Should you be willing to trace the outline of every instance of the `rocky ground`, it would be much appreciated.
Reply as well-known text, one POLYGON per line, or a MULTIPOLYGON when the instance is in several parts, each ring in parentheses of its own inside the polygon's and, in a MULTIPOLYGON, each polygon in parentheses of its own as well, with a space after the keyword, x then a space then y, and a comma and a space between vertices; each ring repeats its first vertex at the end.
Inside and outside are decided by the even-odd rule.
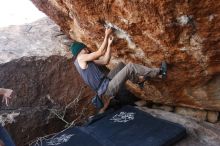
POLYGON ((219 138, 220 132, 220 128, 219 124, 213 124, 202 121, 198 121, 198 120, 180 115, 173 113, 156 109, 152 109, 144 107, 140 107, 140 109, 156 117, 157 117, 173 122, 178 123, 184 126, 187 130, 187 137, 176 144, 175 146, 218 146, 220 143, 220 136, 219 138))

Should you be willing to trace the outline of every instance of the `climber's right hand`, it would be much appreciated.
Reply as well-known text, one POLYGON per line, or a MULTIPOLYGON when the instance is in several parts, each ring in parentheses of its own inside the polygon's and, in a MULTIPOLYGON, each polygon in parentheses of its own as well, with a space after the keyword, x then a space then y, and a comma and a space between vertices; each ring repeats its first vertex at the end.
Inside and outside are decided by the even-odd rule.
POLYGON ((113 31, 111 27, 109 27, 105 29, 105 35, 109 36, 113 31))

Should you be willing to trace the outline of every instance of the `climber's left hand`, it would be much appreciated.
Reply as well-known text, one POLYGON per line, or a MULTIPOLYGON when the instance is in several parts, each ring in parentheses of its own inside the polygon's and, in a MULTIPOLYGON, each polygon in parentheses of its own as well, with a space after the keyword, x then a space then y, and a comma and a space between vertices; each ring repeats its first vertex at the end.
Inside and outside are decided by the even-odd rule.
POLYGON ((105 34, 107 36, 109 36, 113 31, 111 27, 107 28, 106 27, 105 34))

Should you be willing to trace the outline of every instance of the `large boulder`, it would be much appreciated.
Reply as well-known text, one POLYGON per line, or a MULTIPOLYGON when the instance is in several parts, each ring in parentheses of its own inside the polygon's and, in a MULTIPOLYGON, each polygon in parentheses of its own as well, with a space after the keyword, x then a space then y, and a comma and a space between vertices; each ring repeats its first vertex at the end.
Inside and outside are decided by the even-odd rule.
POLYGON ((54 55, 67 56, 67 48, 63 43, 65 42, 66 36, 62 31, 61 33, 59 26, 57 25, 51 20, 47 18, 43 18, 39 20, 32 23, 30 23, 22 25, 13 25, 6 27, 4 27, 0 28, 0 63, 3 63, 26 56, 49 56, 54 55))
POLYGON ((90 100, 94 93, 83 83, 72 63, 72 59, 67 59, 66 57, 56 56, 49 57, 26 57, 3 64, 0 64, 0 87, 10 88, 13 89, 16 94, 16 98, 13 99, 9 107, 3 107, 2 105, 0 115, 14 112, 16 113, 20 113, 15 119, 15 123, 11 124, 6 124, 7 128, 18 146, 23 146, 35 138, 56 132, 67 126, 82 123, 90 116, 94 114, 94 108, 90 105, 90 100))
POLYGON ((9 107, 5 107, 4 105, 0 105, 0 123, 4 124, 17 146, 23 146, 27 144, 38 137, 44 136, 61 130, 67 126, 83 123, 89 116, 94 114, 94 108, 90 105, 90 100, 94 93, 85 85, 74 67, 72 58, 68 58, 67 46, 63 45, 67 37, 53 21, 47 18, 43 18, 35 22, 28 24, 16 26, 11 26, 0 29, 0 87, 13 89, 16 95, 10 103, 9 107))
POLYGON ((219 9, 220 5, 220 1, 216 0, 171 1, 162 0, 155 0, 141 1, 137 0, 129 1, 115 0, 107 1, 95 0, 91 1, 85 0, 31 0, 39 9, 45 13, 60 26, 63 31, 73 39, 86 43, 92 50, 96 50, 100 45, 103 39, 104 33, 104 26, 111 26, 116 29, 115 34, 117 38, 115 43, 111 62, 109 66, 111 68, 120 61, 138 63, 152 67, 158 67, 162 60, 166 60, 168 64, 168 79, 164 82, 151 80, 149 85, 146 84, 144 89, 140 91, 134 87, 132 91, 144 99, 153 101, 159 103, 178 106, 185 106, 193 108, 206 109, 220 111, 220 74, 220 64, 219 62, 220 54, 218 49, 220 46, 219 40, 220 36, 220 13, 219 9))

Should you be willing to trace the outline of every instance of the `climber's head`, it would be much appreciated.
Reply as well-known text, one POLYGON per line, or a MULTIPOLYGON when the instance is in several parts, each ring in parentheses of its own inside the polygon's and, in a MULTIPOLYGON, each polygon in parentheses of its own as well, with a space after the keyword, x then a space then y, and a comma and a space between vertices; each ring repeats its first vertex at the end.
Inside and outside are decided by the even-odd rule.
POLYGON ((74 41, 76 42, 73 42, 70 48, 71 51, 74 56, 74 57, 78 57, 77 56, 82 50, 86 52, 84 53, 88 53, 88 50, 86 45, 80 42, 74 41))

